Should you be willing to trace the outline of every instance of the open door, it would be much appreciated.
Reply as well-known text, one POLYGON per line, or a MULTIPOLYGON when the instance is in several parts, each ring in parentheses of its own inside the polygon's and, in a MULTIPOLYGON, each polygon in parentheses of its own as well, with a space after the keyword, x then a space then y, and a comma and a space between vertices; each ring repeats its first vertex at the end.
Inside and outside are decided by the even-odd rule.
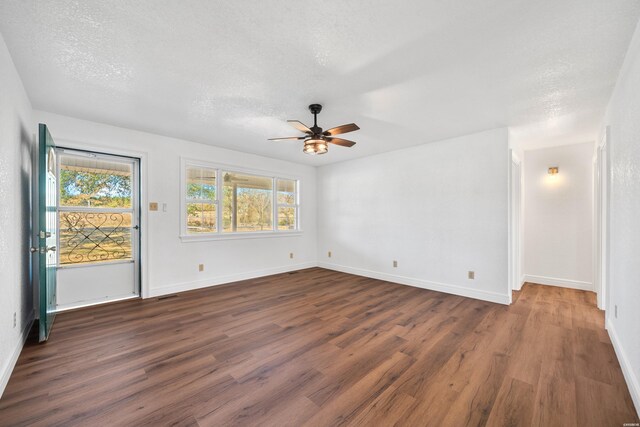
POLYGON ((56 303, 56 285, 57 263, 56 251, 57 239, 57 192, 56 161, 55 144, 45 124, 39 124, 39 167, 38 171, 39 203, 39 330, 39 342, 47 341, 55 317, 56 303))

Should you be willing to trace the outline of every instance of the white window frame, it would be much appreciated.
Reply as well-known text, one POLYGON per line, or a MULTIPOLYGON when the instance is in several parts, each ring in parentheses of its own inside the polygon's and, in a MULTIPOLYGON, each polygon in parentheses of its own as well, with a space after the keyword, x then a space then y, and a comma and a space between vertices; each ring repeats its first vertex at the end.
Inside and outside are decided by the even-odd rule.
POLYGON ((214 163, 181 157, 180 198, 180 239, 184 242, 192 242, 212 240, 223 240, 298 236, 302 235, 301 210, 301 179, 297 176, 269 171, 245 168, 227 164, 214 163), (272 179, 272 222, 273 228, 269 230, 253 232, 223 232, 223 211, 222 207, 224 190, 222 173, 224 172, 253 175, 272 179), (216 171, 216 232, 192 234, 187 233, 187 191, 187 167, 209 168, 216 171), (296 196, 295 205, 279 205, 277 198, 277 179, 292 180, 296 182, 296 196), (296 207, 296 230, 278 230, 278 208, 280 207, 296 207))
POLYGON ((219 203, 218 187, 219 171, 215 168, 198 163, 196 164, 186 163, 182 172, 183 177, 182 190, 183 191, 182 200, 183 205, 182 212, 185 215, 184 220, 184 229, 182 234, 185 236, 190 236, 194 235, 187 232, 187 215, 186 217, 187 204, 192 203, 203 203, 214 204, 216 211, 216 220, 215 227, 216 231, 212 232, 206 232, 195 234, 195 235, 202 234, 207 235, 216 233, 219 231, 218 212, 220 208, 219 203), (189 167, 213 170, 215 173, 216 199, 200 199, 188 198, 186 189, 187 185, 187 170, 189 167))
POLYGON ((274 179, 274 193, 275 191, 274 200, 274 229, 280 232, 293 231, 297 231, 299 227, 298 224, 299 216, 298 212, 299 212, 300 199, 299 192, 299 180, 292 179, 279 176, 274 179), (277 187, 278 181, 279 180, 295 181, 295 197, 294 204, 278 203, 278 191, 277 187), (294 230, 279 230, 278 228, 279 224, 278 211, 279 208, 295 208, 295 217, 294 222, 296 226, 294 230))

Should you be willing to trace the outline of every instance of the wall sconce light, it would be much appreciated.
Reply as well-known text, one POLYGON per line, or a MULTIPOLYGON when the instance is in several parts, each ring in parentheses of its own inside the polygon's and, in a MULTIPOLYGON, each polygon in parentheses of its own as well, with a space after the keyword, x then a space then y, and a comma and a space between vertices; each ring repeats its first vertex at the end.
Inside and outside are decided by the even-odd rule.
POLYGON ((548 170, 548 174, 553 175, 555 175, 559 173, 559 167, 555 166, 556 167, 549 167, 548 170))

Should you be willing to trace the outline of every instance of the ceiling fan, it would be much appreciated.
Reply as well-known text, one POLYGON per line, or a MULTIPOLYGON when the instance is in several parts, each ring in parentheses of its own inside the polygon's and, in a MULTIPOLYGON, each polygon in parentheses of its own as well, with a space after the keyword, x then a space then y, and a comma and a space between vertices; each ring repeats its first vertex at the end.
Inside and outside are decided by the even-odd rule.
POLYGON ((314 125, 310 128, 299 121, 295 120, 287 120, 288 123, 297 129, 305 133, 305 136, 295 137, 273 138, 269 141, 304 140, 303 152, 309 154, 315 155, 328 153, 328 143, 330 143, 346 147, 350 147, 356 144, 352 141, 334 137, 337 135, 355 131, 361 129, 354 123, 343 125, 329 129, 325 131, 317 125, 317 115, 322 111, 322 105, 318 104, 310 104, 309 109, 314 116, 314 125))

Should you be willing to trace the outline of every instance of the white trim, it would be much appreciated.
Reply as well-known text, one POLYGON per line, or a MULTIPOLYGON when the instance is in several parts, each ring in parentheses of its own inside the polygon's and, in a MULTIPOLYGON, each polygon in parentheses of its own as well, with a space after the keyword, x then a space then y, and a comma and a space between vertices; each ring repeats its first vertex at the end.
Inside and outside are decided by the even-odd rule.
POLYGON ((290 231, 286 230, 278 231, 273 231, 258 232, 239 232, 231 233, 233 232, 221 233, 207 233, 187 235, 181 235, 180 238, 182 242, 198 242, 207 241, 224 240, 245 239, 266 238, 289 237, 295 237, 302 236, 303 234, 302 230, 290 231))
POLYGON ((602 310, 606 310, 608 302, 609 241, 609 214, 610 174, 608 144, 610 132, 610 126, 605 126, 602 136, 595 149, 593 169, 593 244, 593 267, 594 289, 597 294, 597 306, 602 310))
POLYGON ((511 303, 512 290, 521 290, 521 283, 518 283, 521 276, 522 266, 522 255, 523 249, 522 240, 522 197, 523 181, 522 164, 513 150, 510 149, 510 160, 508 168, 508 228, 507 232, 508 238, 508 291, 511 303), (517 171, 517 181, 515 181, 513 175, 517 171))
POLYGON ((636 412, 640 418, 640 380, 635 376, 632 365, 628 357, 621 344, 612 322, 609 318, 606 321, 606 327, 621 368, 630 393, 635 406, 636 412))
MULTIPOLYGON (((508 177, 507 182, 507 202, 508 206, 507 213, 507 248, 508 252, 507 275, 507 289, 509 296, 512 296, 512 291, 515 287, 514 281, 515 273, 515 260, 514 231, 515 226, 514 217, 514 185, 512 177, 513 173, 514 165, 517 165, 513 158, 514 154, 512 149, 508 149, 509 157, 507 172, 508 177)), ((512 302, 509 298, 509 304, 512 302)))
POLYGON ((512 162, 518 165, 522 164, 521 163, 521 160, 514 150, 512 148, 511 151, 511 156, 512 162))
POLYGON ((342 272, 376 279, 400 284, 452 294, 501 304, 509 305, 511 300, 510 295, 464 287, 456 285, 446 284, 408 277, 350 267, 331 263, 319 262, 319 267, 342 272))
POLYGON ((593 291, 593 284, 589 282, 567 279, 549 277, 543 276, 531 275, 525 274, 523 277, 523 283, 526 282, 544 285, 554 286, 589 291, 593 291))
POLYGON ((4 391, 10 379, 11 375, 27 339, 35 318, 35 312, 31 311, 25 327, 23 328, 21 336, 7 362, 6 366, 3 367, 3 371, 0 380, 0 397, 2 397, 4 391))
POLYGON ((151 289, 148 297, 154 297, 204 288, 235 282, 288 272, 298 270, 315 267, 317 266, 317 262, 302 263, 260 270, 255 270, 250 272, 234 274, 196 281, 173 284, 151 289))

